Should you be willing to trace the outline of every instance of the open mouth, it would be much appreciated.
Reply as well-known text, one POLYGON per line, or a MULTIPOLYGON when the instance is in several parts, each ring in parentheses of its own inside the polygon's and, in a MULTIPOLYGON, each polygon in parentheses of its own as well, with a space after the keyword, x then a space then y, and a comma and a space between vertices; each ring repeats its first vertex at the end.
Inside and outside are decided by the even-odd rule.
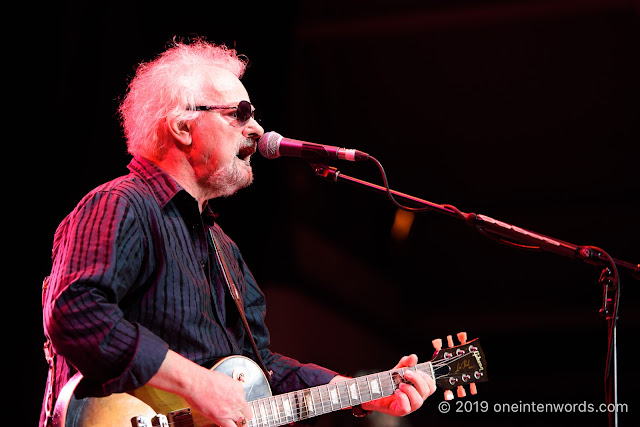
POLYGON ((237 157, 242 160, 248 162, 250 161, 250 157, 256 152, 256 143, 255 141, 251 141, 250 143, 245 144, 241 146, 238 152, 237 157))

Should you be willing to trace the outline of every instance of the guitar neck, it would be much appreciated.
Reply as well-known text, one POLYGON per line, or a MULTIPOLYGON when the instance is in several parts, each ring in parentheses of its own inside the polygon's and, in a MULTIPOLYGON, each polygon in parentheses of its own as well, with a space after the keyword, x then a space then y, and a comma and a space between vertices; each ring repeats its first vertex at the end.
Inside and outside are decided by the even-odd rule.
POLYGON ((249 426, 280 426, 335 411, 347 408, 374 400, 390 396, 394 393, 400 383, 405 382, 404 374, 406 370, 420 370, 435 378, 435 376, 431 362, 425 362, 409 368, 401 368, 354 378, 347 380, 283 394, 259 399, 249 402, 253 410, 254 418, 250 421, 249 426))

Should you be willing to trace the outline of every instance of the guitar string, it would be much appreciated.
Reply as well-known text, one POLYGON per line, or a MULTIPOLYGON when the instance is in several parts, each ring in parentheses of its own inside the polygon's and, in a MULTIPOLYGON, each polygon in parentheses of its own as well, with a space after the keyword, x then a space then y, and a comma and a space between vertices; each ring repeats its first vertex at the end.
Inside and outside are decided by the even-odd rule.
MULTIPOLYGON (((314 396, 312 389, 305 389, 283 394, 259 399, 249 402, 255 417, 247 425, 270 426, 282 425, 301 420, 333 411, 334 406, 338 405, 340 410, 353 405, 350 402, 363 399, 352 399, 348 389, 348 383, 354 382, 350 380, 334 384, 339 397, 339 404, 329 403, 331 410, 325 412, 325 406, 322 402, 322 394, 330 398, 329 385, 319 386, 319 388, 326 388, 326 392, 318 391, 322 410, 317 411, 309 410, 309 405, 296 402, 306 402, 310 394, 312 401, 312 406, 314 400, 317 405, 318 396, 314 396), (288 414, 284 407, 284 403, 285 399, 289 401, 291 406, 298 407, 298 411, 292 411, 288 414), (277 413, 273 412, 272 407, 269 403, 275 400, 275 407, 278 408, 277 413), (276 401, 280 398, 280 402, 276 401)), ((391 371, 372 375, 389 375, 388 381, 393 381, 392 374, 396 371, 391 371)), ((191 416, 194 421, 206 420, 207 418, 199 414, 191 416)), ((395 390, 395 386, 389 386, 387 390, 395 390)), ((169 423, 170 426, 176 423, 169 423)))
MULTIPOLYGON (((347 393, 347 398, 339 394, 339 402, 335 404, 333 400, 326 400, 332 395, 329 391, 331 386, 326 385, 315 388, 318 391, 314 394, 312 389, 301 390, 291 393, 299 395, 295 397, 297 401, 304 402, 310 397, 311 399, 311 407, 319 409, 304 410, 310 406, 303 403, 299 411, 302 420, 303 419, 334 411, 336 405, 343 409, 353 405, 352 401, 356 403, 366 402, 371 400, 375 400, 381 397, 375 397, 373 392, 365 393, 359 393, 360 398, 352 398, 347 387, 355 385, 359 388, 361 383, 365 383, 366 388, 371 389, 371 378, 375 377, 379 381, 381 376, 392 375, 398 371, 402 376, 407 369, 418 370, 427 370, 422 368, 429 365, 425 363, 414 367, 402 368, 356 378, 335 384, 339 393, 347 393), (329 411, 325 410, 325 401, 329 407, 329 411), (337 387, 339 383, 344 387, 337 387), (340 388, 344 388, 341 392, 340 388)), ((275 404, 277 411, 275 414, 270 403, 265 405, 268 410, 265 419, 261 421, 261 425, 265 422, 269 423, 271 418, 280 422, 283 417, 287 418, 286 423, 291 420, 288 419, 296 417, 293 415, 288 415, 281 405, 276 402, 275 404)), ((398 388, 394 381, 390 376, 391 385, 382 385, 381 390, 382 397, 390 396, 398 388)), ((455 355, 443 361, 432 363, 432 366, 442 367, 469 355, 465 354, 455 355)), ((435 379, 439 379, 445 377, 449 377, 449 373, 437 376, 435 379)), ((277 400, 275 396, 264 398, 267 401, 277 400)), ((263 418, 262 413, 259 413, 258 419, 263 418)), ((259 405, 260 400, 256 401, 259 405)))
MULTIPOLYGON (((435 368, 443 367, 468 355, 469 353, 453 355, 449 358, 434 362, 426 362, 412 367, 405 367, 354 378, 337 383, 321 385, 316 387, 258 399, 249 402, 255 415, 248 423, 249 427, 255 425, 278 426, 324 414, 335 411, 334 406, 338 406, 338 409, 344 409, 360 403, 378 399, 378 397, 374 398, 372 392, 367 396, 359 392, 359 398, 353 398, 348 386, 356 385, 359 389, 358 382, 366 382, 370 390, 371 384, 370 378, 376 377, 379 383, 382 397, 391 396, 398 386, 393 377, 394 374, 399 374, 404 379, 404 371, 409 370, 419 370, 431 373, 426 369, 429 363, 435 368), (299 407, 297 411, 287 411, 284 407, 284 403, 278 404, 278 397, 283 403, 285 398, 294 406, 299 407), (335 404, 330 389, 334 386, 338 395, 339 402, 335 404), (271 401, 275 401, 277 413, 273 413, 271 401), (381 376, 389 378, 387 384, 381 383, 381 376), (325 412, 325 402, 328 398, 330 409, 325 412), (311 405, 305 403, 310 395, 311 405), (309 409, 309 405, 314 408, 319 406, 320 410, 309 409), (260 406, 261 402, 265 409, 263 412, 260 406), (318 390, 314 396, 313 389, 318 390), (327 388, 324 393, 320 389, 327 388), (346 397, 342 395, 339 393, 346 393, 346 397), (266 416, 261 415, 264 411, 266 416)), ((204 415, 196 414, 191 416, 193 421, 208 420, 204 415)), ((449 373, 433 378, 437 379, 449 377, 449 373)), ((173 422, 168 425, 177 424, 173 422)))
MULTIPOLYGON (((286 394, 259 399, 253 402, 258 405, 258 413, 255 419, 261 425, 269 425, 273 422, 286 424, 293 420, 300 420, 334 411, 336 405, 341 409, 353 406, 352 402, 359 403, 378 399, 371 390, 371 378, 375 377, 380 382, 380 376, 389 375, 391 384, 382 385, 381 390, 381 397, 390 396, 398 388, 391 375, 399 371, 402 376, 407 369, 417 370, 429 364, 425 363, 418 366, 398 369, 356 378, 335 384, 339 398, 338 404, 331 398, 330 385, 319 386, 313 389, 306 389, 289 393, 288 399, 294 398, 293 406, 301 406, 298 412, 288 414, 282 403, 276 402, 279 396, 283 399, 286 394), (348 388, 355 385, 359 388, 363 382, 365 387, 369 389, 369 393, 359 393, 360 398, 352 398, 348 388), (261 403, 265 409, 263 412, 260 407, 261 403), (329 410, 325 410, 325 401, 327 406, 329 410), (311 399, 310 405, 306 402, 311 399), (272 410, 275 405, 276 411, 272 410), (339 383, 343 387, 338 387, 339 383)), ((439 367, 447 365, 467 355, 467 354, 453 356, 445 361, 434 364, 439 367)), ((449 376, 446 374, 437 376, 436 379, 449 376)))
MULTIPOLYGON (((293 421, 297 421, 335 411, 336 404, 341 409, 353 406, 353 402, 359 403, 377 399, 371 391, 367 394, 360 391, 361 383, 366 383, 365 387, 371 390, 371 379, 375 378, 381 386, 381 397, 390 396, 397 388, 397 384, 393 378, 393 374, 400 374, 404 379, 404 373, 407 369, 424 371, 428 363, 414 367, 402 368, 355 378, 334 385, 339 397, 339 402, 335 404, 333 399, 326 400, 331 397, 330 389, 334 387, 330 385, 319 386, 313 389, 300 390, 283 395, 273 396, 251 402, 253 406, 258 405, 252 408, 255 417, 250 425, 254 424, 270 426, 283 425, 293 421), (294 399, 291 405, 300 407, 296 413, 287 414, 282 403, 276 402, 280 396, 283 403, 285 397, 290 400, 294 399), (352 399, 349 387, 357 386, 360 396, 352 399), (389 376, 387 382, 381 384, 382 377, 389 376), (327 402, 329 410, 325 410, 325 402, 327 402), (276 411, 272 410, 275 405, 276 411)), ((435 364, 437 367, 444 366, 465 356, 466 355, 457 355, 435 364)), ((437 375, 436 380, 449 375, 437 375)))

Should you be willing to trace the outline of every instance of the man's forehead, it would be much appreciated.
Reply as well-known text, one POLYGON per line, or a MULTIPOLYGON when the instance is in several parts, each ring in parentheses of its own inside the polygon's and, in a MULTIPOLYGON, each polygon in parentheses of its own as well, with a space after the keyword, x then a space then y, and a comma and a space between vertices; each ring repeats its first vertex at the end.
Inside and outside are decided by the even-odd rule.
POLYGON ((205 88, 206 96, 211 97, 215 97, 217 102, 238 102, 242 100, 248 100, 248 95, 244 86, 236 76, 232 72, 220 67, 208 67, 205 71, 206 78, 205 88))

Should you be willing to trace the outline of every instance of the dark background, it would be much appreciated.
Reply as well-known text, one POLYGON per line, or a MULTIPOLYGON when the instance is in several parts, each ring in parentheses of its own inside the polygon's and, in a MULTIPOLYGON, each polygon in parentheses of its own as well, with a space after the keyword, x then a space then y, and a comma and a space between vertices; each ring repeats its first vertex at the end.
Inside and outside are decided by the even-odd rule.
MULTIPOLYGON (((11 286, 26 312, 11 329, 9 352, 19 359, 21 413, 28 426, 37 421, 47 371, 41 349, 40 281, 49 271, 52 236, 58 224, 86 192, 105 181, 125 173, 129 158, 115 112, 136 63, 152 59, 174 37, 201 36, 237 49, 252 61, 243 81, 262 116, 262 126, 291 138, 360 149, 373 155, 385 166, 392 188, 437 203, 447 203, 576 244, 598 245, 618 259, 640 264, 639 190, 640 2, 609 0, 505 1, 370 1, 345 0, 243 3, 65 2, 36 7, 26 14, 27 41, 35 90, 21 133, 25 166, 14 180, 39 183, 18 188, 24 199, 12 199, 28 214, 8 227, 20 233, 12 254, 20 273, 11 286)), ((390 237, 396 210, 385 197, 344 184, 321 181, 302 159, 267 160, 254 156, 255 184, 234 197, 213 203, 228 234, 237 241, 269 300, 268 318, 274 350, 351 374, 391 368, 402 355, 414 352, 427 361, 433 352, 430 340, 463 330, 482 341, 490 378, 468 402, 489 402, 489 412, 439 414, 440 390, 420 410, 402 421, 407 425, 607 425, 605 414, 496 414, 494 403, 603 403, 607 324, 597 313, 603 302, 599 268, 553 254, 518 250, 488 240, 458 220, 435 213, 418 213, 406 240, 390 237)), ((640 329, 638 281, 622 273, 623 290, 619 328, 619 401, 630 406, 624 421, 637 417, 637 365, 632 350, 640 329)), ((346 174, 381 184, 380 174, 372 164, 333 164, 346 174)), ((322 417, 319 426, 366 424, 343 412, 322 417)))

